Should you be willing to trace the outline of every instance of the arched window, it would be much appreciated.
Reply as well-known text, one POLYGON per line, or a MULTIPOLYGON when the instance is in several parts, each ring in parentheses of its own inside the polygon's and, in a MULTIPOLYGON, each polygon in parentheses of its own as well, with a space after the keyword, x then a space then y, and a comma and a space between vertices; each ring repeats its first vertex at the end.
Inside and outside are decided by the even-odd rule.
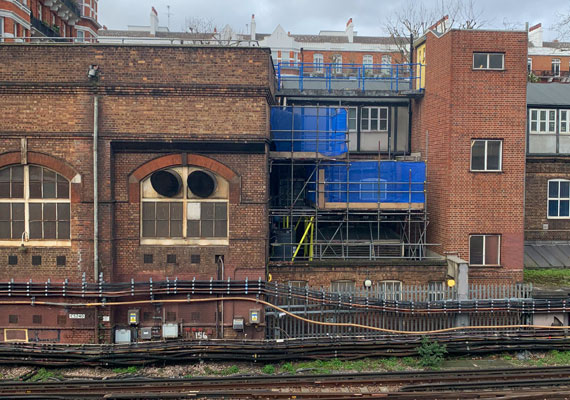
POLYGON ((174 167, 157 171, 141 181, 141 244, 160 244, 183 243, 211 245, 227 244, 228 232, 228 209, 229 183, 223 178, 216 174, 195 166, 174 167))
POLYGON ((34 165, 17 165, 0 169, 0 241, 12 240, 49 241, 60 241, 64 244, 70 240, 70 182, 63 176, 49 169, 34 165))

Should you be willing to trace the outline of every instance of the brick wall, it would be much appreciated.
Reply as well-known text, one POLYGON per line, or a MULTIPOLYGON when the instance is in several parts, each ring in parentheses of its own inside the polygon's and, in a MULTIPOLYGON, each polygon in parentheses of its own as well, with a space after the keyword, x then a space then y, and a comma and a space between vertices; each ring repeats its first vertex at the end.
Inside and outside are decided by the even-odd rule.
MULTIPOLYGON (((441 253, 452 252, 469 261, 469 234, 501 234, 501 268, 491 269, 490 276, 502 270, 508 270, 515 281, 522 278, 523 258, 524 186, 525 148, 527 35, 523 32, 461 31, 453 30, 440 37, 428 33, 426 40, 426 78, 425 97, 414 102, 412 151, 422 151, 422 157, 426 158, 425 148, 426 138, 429 143, 428 166, 428 208, 430 212, 430 224, 428 228, 428 242, 441 244, 436 250, 441 253), (499 139, 503 140, 502 171, 497 173, 470 173, 471 139, 499 139), (472 69, 473 52, 501 52, 505 54, 505 69, 501 71, 478 71, 472 69)), ((470 273, 475 276, 478 267, 470 267, 470 273)))
POLYGON ((562 240, 566 241, 570 240, 570 219, 547 219, 548 179, 567 179, 570 175, 570 160, 564 157, 528 157, 526 165, 525 220, 525 240, 562 240), (548 224, 547 229, 544 229, 543 224, 548 224))

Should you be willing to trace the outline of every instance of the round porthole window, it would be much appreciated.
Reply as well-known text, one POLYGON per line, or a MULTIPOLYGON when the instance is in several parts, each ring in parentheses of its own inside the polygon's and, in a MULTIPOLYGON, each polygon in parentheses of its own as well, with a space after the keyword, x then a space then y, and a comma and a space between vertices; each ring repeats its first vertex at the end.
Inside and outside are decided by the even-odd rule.
POLYGON ((154 172, 151 176, 150 181, 153 188, 157 193, 163 196, 168 197, 173 197, 177 195, 180 191, 182 186, 182 182, 181 178, 177 172, 171 171, 163 171, 154 172))
POLYGON ((188 187, 193 194, 197 196, 202 198, 206 198, 212 195, 216 188, 216 181, 214 177, 210 174, 206 172, 202 171, 195 171, 190 173, 187 180, 188 187))

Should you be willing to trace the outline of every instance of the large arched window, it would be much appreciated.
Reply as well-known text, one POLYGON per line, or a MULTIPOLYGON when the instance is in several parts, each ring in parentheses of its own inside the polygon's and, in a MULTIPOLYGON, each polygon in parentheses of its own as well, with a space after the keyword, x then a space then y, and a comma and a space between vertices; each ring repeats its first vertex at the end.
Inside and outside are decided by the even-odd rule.
POLYGON ((34 165, 16 165, 0 169, 0 242, 19 240, 42 241, 49 241, 51 245, 55 241, 66 245, 70 238, 70 182, 63 176, 49 169, 34 165))
POLYGON ((153 173, 141 182, 141 244, 167 244, 178 243, 211 244, 216 245, 227 244, 228 232, 228 209, 229 183, 223 178, 199 167, 192 166, 174 167, 157 171, 153 173))

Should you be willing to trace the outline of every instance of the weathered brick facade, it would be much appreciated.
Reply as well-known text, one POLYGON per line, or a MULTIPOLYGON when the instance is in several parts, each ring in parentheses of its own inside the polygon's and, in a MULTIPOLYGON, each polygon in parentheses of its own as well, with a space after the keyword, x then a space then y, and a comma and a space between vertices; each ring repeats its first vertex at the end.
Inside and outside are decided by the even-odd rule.
POLYGON ((518 281, 522 279, 523 257, 525 143, 526 99, 526 70, 527 36, 525 32, 501 32, 452 30, 439 37, 429 32, 426 37, 426 71, 425 96, 413 103, 413 119, 412 151, 420 151, 428 166, 428 208, 431 215, 427 241, 440 245, 435 249, 439 254, 454 253, 469 261, 469 237, 473 234, 492 234, 501 236, 500 266, 470 268, 470 281, 518 281), (502 139, 502 168, 500 172, 470 172, 471 139, 502 139), (504 70, 473 70, 473 52, 489 52, 504 53, 504 70))

